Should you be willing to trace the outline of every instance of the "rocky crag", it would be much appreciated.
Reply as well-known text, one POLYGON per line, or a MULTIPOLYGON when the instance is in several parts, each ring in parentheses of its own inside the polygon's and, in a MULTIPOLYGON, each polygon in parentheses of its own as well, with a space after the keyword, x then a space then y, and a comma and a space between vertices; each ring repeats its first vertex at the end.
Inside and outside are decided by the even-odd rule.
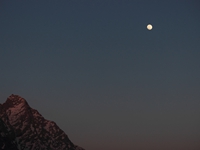
POLYGON ((3 150, 84 150, 84 149, 73 144, 65 133, 57 126, 55 122, 47 120, 36 110, 30 107, 25 99, 17 95, 12 94, 6 101, 6 102, 0 105, 0 149, 3 150))

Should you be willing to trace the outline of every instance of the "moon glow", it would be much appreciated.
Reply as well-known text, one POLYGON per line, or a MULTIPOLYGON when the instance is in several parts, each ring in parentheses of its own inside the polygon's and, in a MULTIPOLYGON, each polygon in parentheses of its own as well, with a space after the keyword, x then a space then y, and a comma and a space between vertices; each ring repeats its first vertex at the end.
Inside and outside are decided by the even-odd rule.
POLYGON ((148 30, 152 30, 153 28, 154 27, 150 24, 148 24, 147 27, 148 30))

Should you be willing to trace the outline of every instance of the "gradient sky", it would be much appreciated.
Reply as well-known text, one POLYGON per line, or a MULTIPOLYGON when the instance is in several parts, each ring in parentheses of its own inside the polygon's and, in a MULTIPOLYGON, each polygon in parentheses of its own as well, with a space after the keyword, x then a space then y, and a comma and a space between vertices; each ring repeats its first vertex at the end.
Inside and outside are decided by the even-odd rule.
POLYGON ((55 121, 61 129, 65 131, 71 140, 87 150, 199 150, 200 146, 200 2, 196 0, 90 0, 19 0, 0 0, 0 103, 4 103, 9 95, 16 94, 25 98, 31 107, 36 109, 47 119, 55 121), (149 31, 145 28, 149 22, 153 25, 153 30, 149 31))

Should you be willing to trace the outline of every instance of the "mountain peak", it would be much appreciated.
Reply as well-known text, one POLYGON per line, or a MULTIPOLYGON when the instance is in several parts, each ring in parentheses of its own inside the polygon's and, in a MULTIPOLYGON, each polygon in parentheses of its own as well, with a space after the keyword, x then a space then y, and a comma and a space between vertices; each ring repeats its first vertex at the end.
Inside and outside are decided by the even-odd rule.
POLYGON ((5 114, 4 115, 4 116, 6 115, 9 120, 10 124, 13 125, 19 121, 17 120, 19 120, 23 119, 24 121, 23 117, 29 115, 30 113, 30 107, 25 99, 19 96, 20 95, 15 95, 14 94, 10 95, 7 99, 6 102, 2 104, 1 109, 1 115, 5 114))
POLYGON ((27 104, 26 100, 18 95, 11 94, 8 98, 7 97, 6 104, 8 102, 13 104, 14 105, 22 103, 27 104))
POLYGON ((25 149, 34 150, 36 149, 41 150, 45 149, 52 150, 85 150, 75 145, 71 142, 66 134, 57 126, 55 122, 47 120, 36 110, 30 107, 25 99, 17 95, 12 94, 12 95, 7 98, 6 102, 1 105, 0 106, 0 118, 2 119, 3 125, 1 125, 1 121, 0 123, 0 127, 5 125, 5 130, 6 128, 10 131, 9 132, 0 130, 0 139, 2 134, 5 135, 6 132, 9 138, 10 134, 14 135, 14 139, 15 139, 14 143, 16 142, 21 150, 25 149))

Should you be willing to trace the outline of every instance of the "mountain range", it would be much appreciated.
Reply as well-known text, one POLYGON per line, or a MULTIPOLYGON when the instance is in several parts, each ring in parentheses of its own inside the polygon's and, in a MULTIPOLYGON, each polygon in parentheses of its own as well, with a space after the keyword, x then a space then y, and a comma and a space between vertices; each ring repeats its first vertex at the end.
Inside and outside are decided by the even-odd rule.
POLYGON ((0 105, 0 149, 3 150, 84 150, 84 149, 72 143, 68 137, 64 132, 64 131, 59 128, 55 122, 47 120, 36 110, 30 107, 25 99, 17 95, 13 94, 7 98, 6 102, 0 105))

